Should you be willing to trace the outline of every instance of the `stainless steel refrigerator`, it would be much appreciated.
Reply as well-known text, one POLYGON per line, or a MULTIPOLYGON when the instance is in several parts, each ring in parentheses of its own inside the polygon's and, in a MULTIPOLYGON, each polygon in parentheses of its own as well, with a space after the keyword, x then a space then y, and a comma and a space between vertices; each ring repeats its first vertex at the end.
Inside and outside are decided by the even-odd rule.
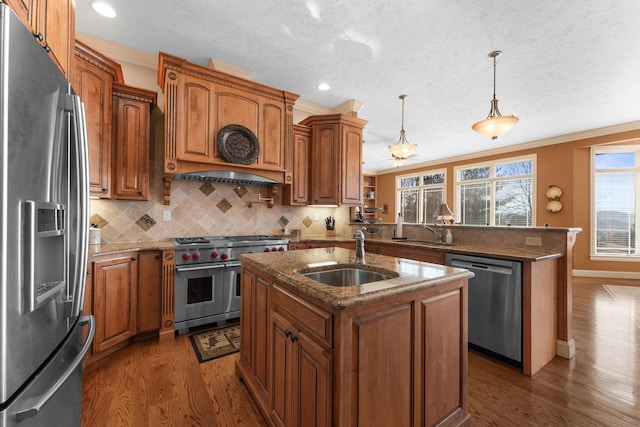
POLYGON ((86 130, 83 105, 63 76, 31 33, 5 4, 0 4, 0 350, 0 426, 79 426, 81 422, 82 378, 82 360, 90 345, 95 329, 94 317, 82 316, 88 245, 88 206, 86 130))

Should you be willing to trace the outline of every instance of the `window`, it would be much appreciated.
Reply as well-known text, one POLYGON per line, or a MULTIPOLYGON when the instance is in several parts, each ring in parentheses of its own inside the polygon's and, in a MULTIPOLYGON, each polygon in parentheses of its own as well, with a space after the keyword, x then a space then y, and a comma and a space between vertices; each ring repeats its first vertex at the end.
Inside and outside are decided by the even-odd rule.
POLYGON ((640 146, 597 147, 592 149, 592 209, 591 218, 592 222, 591 245, 592 256, 608 256, 624 258, 640 256, 638 252, 638 237, 636 233, 636 225, 639 221, 640 211, 640 199, 639 195, 640 187, 640 146))
POLYGON ((486 163, 474 165, 468 165, 455 168, 456 184, 456 208, 454 212, 462 224, 475 225, 510 226, 532 226, 534 222, 534 195, 535 155, 522 158, 502 159, 486 163))
POLYGON ((415 174, 397 177, 396 182, 396 190, 398 201, 397 205, 405 223, 416 223, 433 222, 432 214, 436 209, 439 203, 443 203, 445 194, 445 171, 426 171, 415 174))

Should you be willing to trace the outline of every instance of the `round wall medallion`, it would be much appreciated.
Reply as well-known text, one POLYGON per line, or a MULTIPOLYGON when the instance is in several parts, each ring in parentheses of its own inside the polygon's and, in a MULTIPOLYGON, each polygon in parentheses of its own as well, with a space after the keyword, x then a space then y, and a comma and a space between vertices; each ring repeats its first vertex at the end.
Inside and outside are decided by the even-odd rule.
POLYGON ((251 130, 241 125, 234 124, 226 126, 220 130, 217 136, 217 147, 224 160, 231 163, 242 164, 250 164, 256 162, 260 149, 258 141, 256 137, 251 130))
POLYGON ((560 198, 563 192, 562 191, 558 186, 552 185, 547 189, 546 193, 546 197, 550 199, 555 199, 560 198))
POLYGON ((171 72, 168 74, 168 78, 172 80, 176 80, 177 79, 177 75, 173 72, 171 72))
POLYGON ((175 163, 170 162, 168 163, 167 164, 167 169, 170 170, 175 170, 176 168, 176 167, 175 163))

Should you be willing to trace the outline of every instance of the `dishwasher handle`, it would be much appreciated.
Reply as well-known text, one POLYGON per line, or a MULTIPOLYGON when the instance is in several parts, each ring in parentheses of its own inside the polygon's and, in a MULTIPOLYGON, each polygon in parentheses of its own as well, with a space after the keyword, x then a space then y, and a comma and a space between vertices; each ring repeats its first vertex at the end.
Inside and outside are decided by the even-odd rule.
POLYGON ((484 264, 476 262, 467 262, 455 259, 452 259, 449 265, 455 267, 463 268, 471 270, 481 271, 485 271, 495 273, 507 275, 511 275, 513 273, 513 269, 510 267, 505 267, 488 264, 484 264))

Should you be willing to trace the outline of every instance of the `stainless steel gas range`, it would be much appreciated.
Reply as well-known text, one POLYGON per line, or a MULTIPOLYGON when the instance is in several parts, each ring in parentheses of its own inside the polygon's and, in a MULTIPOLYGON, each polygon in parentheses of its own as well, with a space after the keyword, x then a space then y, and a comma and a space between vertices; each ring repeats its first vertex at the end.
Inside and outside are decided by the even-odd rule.
POLYGON ((175 300, 175 330, 182 335, 191 327, 238 318, 240 314, 240 261, 236 258, 244 253, 287 251, 289 240, 265 235, 243 235, 239 236, 213 236, 176 238, 172 239, 176 249, 175 300))

